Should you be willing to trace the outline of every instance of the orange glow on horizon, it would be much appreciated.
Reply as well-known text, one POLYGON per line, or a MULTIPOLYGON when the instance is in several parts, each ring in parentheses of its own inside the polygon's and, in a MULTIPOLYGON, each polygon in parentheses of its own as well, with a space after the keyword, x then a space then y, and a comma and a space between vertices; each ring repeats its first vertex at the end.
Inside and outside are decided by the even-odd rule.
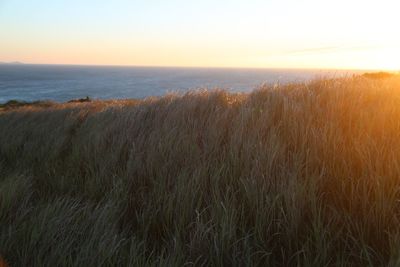
POLYGON ((111 2, 99 0, 94 3, 71 0, 74 4, 45 0, 39 4, 30 3, 20 0, 0 2, 0 61, 19 61, 28 63, 51 64, 114 65, 203 67, 283 68, 352 69, 400 70, 400 38, 395 27, 400 24, 400 18, 397 13, 400 8, 399 3, 393 0, 383 0, 379 2, 367 0, 324 2, 313 0, 298 1, 290 0, 269 2, 258 0, 241 1, 237 0, 227 3, 205 0, 200 3, 188 4, 182 0, 172 0, 167 4, 159 1, 156 5, 126 1, 111 2))

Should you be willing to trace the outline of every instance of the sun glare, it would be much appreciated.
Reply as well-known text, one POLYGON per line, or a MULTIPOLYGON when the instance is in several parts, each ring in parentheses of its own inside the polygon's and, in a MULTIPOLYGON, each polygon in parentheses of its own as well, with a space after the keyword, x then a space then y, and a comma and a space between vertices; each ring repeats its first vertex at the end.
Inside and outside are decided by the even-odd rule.
POLYGON ((378 51, 375 60, 376 60, 376 64, 379 69, 396 70, 400 70, 400 47, 388 47, 382 49, 378 51))
POLYGON ((96 1, 96 6, 85 1, 70 0, 76 4, 45 0, 40 5, 27 3, 21 0, 5 1, 0 7, 0 61, 20 61, 30 63, 163 66, 299 68, 379 69, 396 70, 400 69, 400 38, 393 28, 400 24, 398 13, 400 2, 392 0, 373 1, 369 0, 339 0, 332 2, 326 2, 313 0, 295 1, 263 1, 259 0, 218 2, 208 0, 188 4, 182 0, 172 0, 166 4, 161 1, 156 4, 130 2, 96 1))

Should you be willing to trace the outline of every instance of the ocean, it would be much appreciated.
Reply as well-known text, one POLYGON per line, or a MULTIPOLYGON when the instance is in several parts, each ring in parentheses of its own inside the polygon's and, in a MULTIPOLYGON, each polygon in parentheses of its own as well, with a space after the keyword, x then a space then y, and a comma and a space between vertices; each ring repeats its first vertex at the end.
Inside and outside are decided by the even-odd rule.
POLYGON ((0 64, 0 104, 9 100, 31 101, 40 100, 49 100, 61 102, 88 96, 93 99, 145 98, 151 96, 159 96, 171 92, 182 92, 192 89, 206 88, 211 89, 220 88, 235 92, 249 92, 264 83, 272 84, 276 83, 301 82, 307 81, 317 77, 335 77, 352 74, 356 71, 269 69, 234 69, 212 68, 185 68, 141 67, 95 66, 47 65, 13 64, 0 64))

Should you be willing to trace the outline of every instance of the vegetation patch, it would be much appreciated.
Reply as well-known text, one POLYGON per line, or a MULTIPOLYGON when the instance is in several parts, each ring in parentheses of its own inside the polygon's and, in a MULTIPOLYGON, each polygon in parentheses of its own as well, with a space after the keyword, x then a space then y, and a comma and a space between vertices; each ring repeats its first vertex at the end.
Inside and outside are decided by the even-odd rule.
POLYGON ((391 78, 397 75, 398 75, 398 73, 388 72, 373 72, 371 73, 364 73, 363 76, 367 78, 374 79, 384 79, 391 78))
POLYGON ((362 76, 341 79, 317 80, 304 84, 263 86, 248 94, 235 94, 220 90, 191 92, 141 100, 96 101, 41 105, 15 105, 0 114, 0 254, 10 266, 322 266, 400 266, 400 79, 366 79, 362 76))

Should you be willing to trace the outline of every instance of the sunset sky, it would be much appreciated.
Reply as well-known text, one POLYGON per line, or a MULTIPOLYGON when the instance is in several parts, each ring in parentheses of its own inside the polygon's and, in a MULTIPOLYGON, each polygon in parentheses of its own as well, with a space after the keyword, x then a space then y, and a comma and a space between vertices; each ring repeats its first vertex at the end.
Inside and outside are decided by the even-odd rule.
POLYGON ((20 61, 28 63, 163 66, 239 67, 276 68, 400 69, 400 36, 399 32, 400 18, 399 14, 400 6, 399 1, 389 0, 374 1, 342 0, 329 1, 307 0, 302 1, 288 0, 239 0, 215 1, 153 0, 140 1, 130 0, 0 0, 0 61, 20 61))

